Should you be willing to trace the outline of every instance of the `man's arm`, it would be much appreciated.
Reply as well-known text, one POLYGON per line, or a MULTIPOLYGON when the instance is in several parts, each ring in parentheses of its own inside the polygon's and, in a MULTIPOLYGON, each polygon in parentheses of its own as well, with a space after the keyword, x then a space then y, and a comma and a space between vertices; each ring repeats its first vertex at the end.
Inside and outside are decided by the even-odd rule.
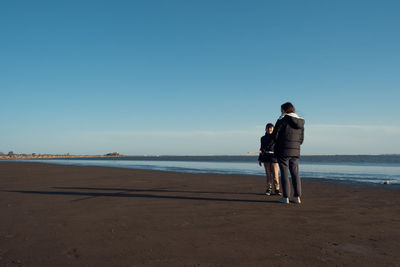
POLYGON ((275 125, 274 129, 272 133, 272 137, 267 145, 267 147, 269 147, 273 144, 276 143, 277 140, 281 130, 282 126, 282 119, 280 120, 278 120, 275 125))
POLYGON ((303 144, 304 138, 304 127, 301 131, 300 144, 303 144))

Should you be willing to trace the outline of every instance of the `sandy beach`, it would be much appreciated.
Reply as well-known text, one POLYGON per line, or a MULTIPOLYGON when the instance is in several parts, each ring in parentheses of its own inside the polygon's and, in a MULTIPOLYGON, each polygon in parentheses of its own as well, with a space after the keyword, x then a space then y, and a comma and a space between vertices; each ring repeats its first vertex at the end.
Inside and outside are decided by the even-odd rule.
POLYGON ((365 187, 350 185, 341 185, 312 180, 303 180, 303 203, 285 205, 277 202, 278 196, 264 196, 264 179, 255 176, 175 173, 101 167, 84 167, 15 162, 0 162, 0 266, 400 266, 400 191, 378 187, 365 187))

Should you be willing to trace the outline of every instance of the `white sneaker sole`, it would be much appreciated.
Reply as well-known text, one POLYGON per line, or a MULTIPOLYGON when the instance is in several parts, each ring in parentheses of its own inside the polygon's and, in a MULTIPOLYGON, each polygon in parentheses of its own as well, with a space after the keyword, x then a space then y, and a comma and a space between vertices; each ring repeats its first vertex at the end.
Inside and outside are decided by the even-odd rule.
POLYGON ((293 203, 297 204, 301 204, 301 202, 300 198, 294 198, 290 199, 290 202, 293 203))

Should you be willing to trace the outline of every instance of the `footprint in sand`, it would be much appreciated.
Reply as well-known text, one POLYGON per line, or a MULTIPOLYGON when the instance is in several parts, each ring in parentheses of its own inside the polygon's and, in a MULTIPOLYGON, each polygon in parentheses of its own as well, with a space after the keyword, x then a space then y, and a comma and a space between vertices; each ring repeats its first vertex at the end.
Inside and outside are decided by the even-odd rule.
POLYGON ((80 257, 80 253, 78 249, 76 248, 73 249, 69 251, 68 251, 67 255, 70 257, 73 257, 77 259, 80 257))

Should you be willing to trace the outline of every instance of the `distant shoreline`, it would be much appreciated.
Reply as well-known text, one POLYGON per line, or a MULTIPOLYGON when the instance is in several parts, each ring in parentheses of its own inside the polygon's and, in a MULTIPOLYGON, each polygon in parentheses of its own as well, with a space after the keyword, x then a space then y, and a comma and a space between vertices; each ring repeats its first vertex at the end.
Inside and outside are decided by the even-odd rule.
POLYGON ((103 155, 80 155, 60 154, 38 154, 34 153, 30 154, 18 154, 10 153, 6 155, 0 155, 0 160, 3 159, 7 159, 5 160, 12 159, 55 159, 84 158, 107 158, 114 157, 112 158, 119 157, 127 157, 115 152, 103 155))
POLYGON ((96 158, 115 157, 124 157, 122 156, 116 156, 96 155, 57 155, 47 154, 33 155, 16 154, 12 155, 0 155, 0 159, 6 160, 9 159, 60 159, 79 158, 96 158))
MULTIPOLYGON (((59 154, 10 154, 0 155, 0 160, 13 160, 36 159, 77 159, 94 160, 98 159, 127 160, 137 160, 160 161, 201 161, 222 162, 226 161, 233 162, 252 162, 257 161, 257 155, 207 155, 197 156, 189 155, 185 156, 181 155, 123 155, 115 152, 102 155, 81 155, 59 154)), ((328 162, 335 163, 344 162, 377 163, 400 164, 400 154, 381 154, 379 155, 302 155, 300 159, 303 162, 323 163, 328 162)))

